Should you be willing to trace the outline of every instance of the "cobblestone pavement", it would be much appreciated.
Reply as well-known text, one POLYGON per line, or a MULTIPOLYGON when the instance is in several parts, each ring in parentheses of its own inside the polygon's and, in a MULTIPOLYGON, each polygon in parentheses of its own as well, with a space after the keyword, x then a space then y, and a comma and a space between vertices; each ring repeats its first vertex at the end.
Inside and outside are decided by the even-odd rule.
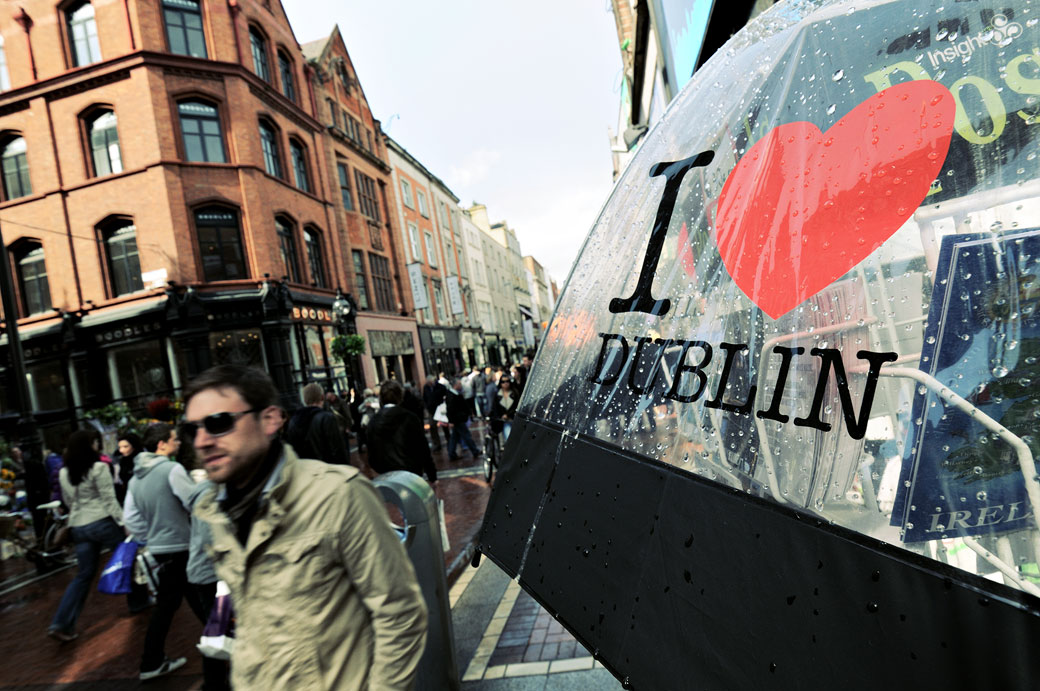
POLYGON ((483 559, 479 568, 466 568, 450 591, 457 659, 464 691, 552 691, 570 689, 586 691, 622 689, 620 683, 571 635, 500 569, 487 559, 483 559))

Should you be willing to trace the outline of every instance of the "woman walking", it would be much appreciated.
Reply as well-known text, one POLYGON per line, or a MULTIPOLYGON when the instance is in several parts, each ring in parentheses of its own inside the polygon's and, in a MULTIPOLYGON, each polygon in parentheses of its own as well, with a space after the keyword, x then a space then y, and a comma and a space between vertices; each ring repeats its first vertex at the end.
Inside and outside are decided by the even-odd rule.
MULTIPOLYGON (((75 630, 75 624, 84 606, 89 589, 97 572, 102 548, 114 548, 126 537, 122 524, 122 510, 117 501, 111 473, 107 465, 101 461, 95 434, 87 430, 73 432, 68 440, 59 477, 62 498, 69 509, 69 525, 78 563, 78 572, 66 590, 48 630, 48 636, 65 643, 79 637, 75 630)), ((135 592, 128 596, 128 600, 145 600, 140 604, 147 606, 146 594, 135 592)))

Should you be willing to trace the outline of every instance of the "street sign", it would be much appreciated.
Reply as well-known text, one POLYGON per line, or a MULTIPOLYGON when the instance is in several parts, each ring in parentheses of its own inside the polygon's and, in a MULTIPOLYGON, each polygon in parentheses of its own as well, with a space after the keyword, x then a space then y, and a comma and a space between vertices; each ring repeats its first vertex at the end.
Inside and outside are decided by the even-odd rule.
POLYGON ((430 307, 429 297, 425 286, 421 263, 418 262, 407 265, 407 269, 412 293, 414 308, 417 310, 426 309, 430 307))

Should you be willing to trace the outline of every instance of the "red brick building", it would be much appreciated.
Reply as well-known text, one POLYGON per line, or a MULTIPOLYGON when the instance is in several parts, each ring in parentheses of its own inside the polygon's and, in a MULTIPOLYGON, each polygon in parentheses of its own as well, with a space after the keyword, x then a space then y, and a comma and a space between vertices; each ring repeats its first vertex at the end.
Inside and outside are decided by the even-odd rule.
MULTIPOLYGON (((42 425, 58 436, 84 411, 121 399, 135 406, 176 391, 189 377, 215 363, 242 362, 267 368, 290 404, 306 380, 345 381, 345 368, 330 360, 335 289, 353 292, 360 304, 400 325, 411 308, 400 287, 387 196, 388 170, 377 129, 346 59, 354 94, 345 93, 338 103, 367 128, 345 144, 324 110, 330 83, 322 62, 307 63, 278 0, 110 0, 26 1, 0 15, 0 182, 0 230, 11 255, 32 404, 42 425), (342 157, 349 168, 351 210, 336 171, 342 157), (363 253, 364 282, 352 258, 355 246, 363 253), (356 171, 374 182, 358 190, 356 171)), ((0 352, 3 415, 12 412, 10 359, 0 352)))
POLYGON ((326 173, 334 192, 331 196, 338 226, 342 233, 341 246, 350 248, 344 259, 349 285, 360 309, 356 322, 358 332, 366 337, 369 349, 361 361, 365 381, 374 383, 392 376, 400 381, 411 380, 421 382, 424 373, 411 296, 405 285, 403 254, 393 210, 395 206, 391 169, 379 122, 374 119, 341 35, 337 26, 327 39, 306 43, 301 47, 315 75, 314 83, 319 116, 328 133, 324 140, 326 173))

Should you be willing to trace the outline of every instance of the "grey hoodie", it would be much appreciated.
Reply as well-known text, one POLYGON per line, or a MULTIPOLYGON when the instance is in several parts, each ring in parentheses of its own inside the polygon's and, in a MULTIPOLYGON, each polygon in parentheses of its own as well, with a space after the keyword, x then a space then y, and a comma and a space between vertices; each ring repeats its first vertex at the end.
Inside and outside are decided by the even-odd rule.
POLYGON ((164 456, 148 452, 141 452, 135 459, 133 477, 130 481, 124 511, 124 519, 136 538, 144 537, 149 551, 155 554, 167 554, 188 551, 190 538, 190 505, 189 498, 194 485, 181 465, 164 456))

